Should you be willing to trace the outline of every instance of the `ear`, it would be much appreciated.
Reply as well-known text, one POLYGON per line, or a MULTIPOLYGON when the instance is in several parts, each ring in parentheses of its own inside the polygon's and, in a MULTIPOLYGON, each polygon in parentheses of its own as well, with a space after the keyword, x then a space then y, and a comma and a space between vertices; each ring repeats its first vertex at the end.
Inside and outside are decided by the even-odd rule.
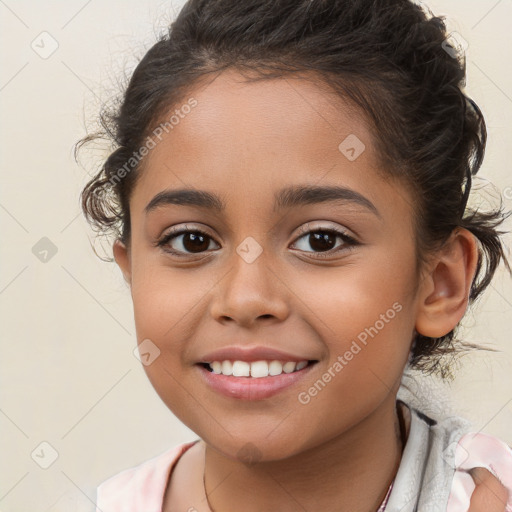
POLYGON ((125 280, 131 287, 131 266, 129 249, 125 245, 121 240, 117 239, 113 245, 113 252, 115 260, 117 264, 120 268, 123 274, 125 280))
POLYGON ((477 241, 473 234, 464 228, 457 228, 446 243, 434 257, 428 271, 424 276, 419 288, 416 322, 415 328, 418 333, 428 337, 439 338, 449 333, 463 317, 468 305, 470 289, 476 270, 478 258, 478 248, 477 241))

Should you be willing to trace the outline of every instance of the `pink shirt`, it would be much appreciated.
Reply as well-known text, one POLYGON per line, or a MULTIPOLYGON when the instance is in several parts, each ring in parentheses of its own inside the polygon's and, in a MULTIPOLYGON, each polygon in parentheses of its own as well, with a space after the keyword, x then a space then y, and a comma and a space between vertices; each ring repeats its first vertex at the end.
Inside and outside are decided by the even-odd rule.
POLYGON ((178 445, 166 451, 160 455, 144 462, 137 466, 120 472, 102 483, 97 490, 97 512, 161 512, 166 486, 173 469, 180 457, 184 453, 199 440, 178 445))

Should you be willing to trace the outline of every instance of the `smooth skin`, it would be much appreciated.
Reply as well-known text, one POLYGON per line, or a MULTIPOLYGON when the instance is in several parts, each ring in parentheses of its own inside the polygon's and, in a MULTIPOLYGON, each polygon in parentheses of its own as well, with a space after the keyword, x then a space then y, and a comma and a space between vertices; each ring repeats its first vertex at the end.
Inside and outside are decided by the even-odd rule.
MULTIPOLYGON (((127 248, 118 240, 114 245, 114 256, 132 290, 138 343, 149 338, 161 351, 159 358, 144 368, 154 388, 171 411, 202 439, 178 461, 166 492, 164 510, 204 510, 203 470, 212 509, 223 512, 273 510, 284 512, 307 510, 339 511, 364 512, 376 510, 398 468, 402 450, 395 399, 414 331, 436 337, 447 333, 463 318, 477 261, 476 239, 465 229, 457 229, 444 249, 435 254, 417 277, 413 226, 414 198, 405 185, 384 175, 371 133, 359 112, 347 105, 325 87, 300 77, 246 83, 236 70, 228 70, 190 90, 187 98, 194 97, 199 104, 146 156, 143 171, 130 199, 131 239, 127 248), (207 352, 230 345, 270 346, 317 362, 300 383, 262 401, 245 401, 222 396, 204 384, 198 364, 207 352), (376 210, 346 199, 274 210, 274 193, 293 185, 345 187, 367 198, 376 210), (308 390, 350 347, 352 342, 398 302, 402 308, 306 406, 298 401, 298 394, 308 390), (215 193, 226 206, 223 211, 189 205, 165 204, 146 214, 145 207, 159 192, 186 188, 215 193), (338 229, 357 240, 356 246, 333 234, 335 247, 326 253, 307 234, 338 229), (179 234, 162 247, 156 245, 173 226, 186 227, 192 233, 196 228, 207 233, 199 253, 189 234, 179 234), (355 161, 348 160, 337 147, 352 133, 367 147, 355 161), (247 237, 254 239, 263 252, 249 264, 236 250, 247 237), (258 463, 246 464, 241 454, 250 447, 257 455, 258 463), (181 251, 182 258, 164 249, 181 251)), ((504 511, 503 499, 488 507, 484 498, 475 498, 471 511, 504 511)), ((478 483, 483 497, 494 491, 492 480, 478 483)))

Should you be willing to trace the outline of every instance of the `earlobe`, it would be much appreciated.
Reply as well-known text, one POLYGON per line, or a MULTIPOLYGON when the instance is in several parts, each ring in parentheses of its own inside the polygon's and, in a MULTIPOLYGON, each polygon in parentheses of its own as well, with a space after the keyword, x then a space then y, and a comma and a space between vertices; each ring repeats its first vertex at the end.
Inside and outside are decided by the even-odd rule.
POLYGON ((419 289, 416 328, 417 332, 425 336, 436 338, 446 335, 457 325, 464 315, 468 305, 470 289, 476 269, 478 258, 478 250, 477 241, 473 234, 464 228, 457 228, 447 242, 435 257, 429 271, 424 277, 419 289))
POLYGON ((120 239, 116 239, 113 245, 113 254, 116 262, 120 268, 123 274, 125 280, 131 287, 131 267, 129 250, 126 246, 120 239))

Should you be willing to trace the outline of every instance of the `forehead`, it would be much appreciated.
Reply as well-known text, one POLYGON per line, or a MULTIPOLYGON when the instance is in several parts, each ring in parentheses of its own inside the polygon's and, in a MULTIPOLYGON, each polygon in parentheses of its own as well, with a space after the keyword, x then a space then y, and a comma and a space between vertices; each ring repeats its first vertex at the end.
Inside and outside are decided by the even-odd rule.
POLYGON ((293 77, 248 81, 234 70, 228 70, 207 81, 203 81, 190 89, 180 104, 175 105, 161 118, 165 121, 175 114, 172 128, 162 136, 145 160, 141 179, 137 186, 139 198, 143 197, 146 204, 138 204, 141 211, 153 196, 167 188, 193 188, 211 191, 225 198, 235 196, 246 208, 249 197, 254 202, 271 201, 275 190, 291 184, 341 185, 352 188, 371 198, 381 193, 379 187, 385 184, 378 175, 380 163, 366 121, 360 112, 346 103, 325 85, 308 79, 293 77), (347 157, 346 146, 353 146, 359 155, 355 160, 347 157), (196 102, 194 108, 182 108, 191 98, 196 102))
MULTIPOLYGON (((323 159, 333 154, 339 155, 338 145, 350 134, 356 134, 373 156, 373 146, 370 133, 361 112, 342 100, 333 90, 310 74, 299 77, 295 76, 249 81, 235 70, 230 69, 206 81, 202 80, 192 88, 182 101, 181 108, 191 96, 197 101, 197 105, 172 128, 174 143, 181 148, 195 149, 198 154, 217 147, 223 150, 214 152, 212 158, 227 159, 242 156, 261 157, 273 150, 283 157, 285 149, 289 156, 311 157, 323 159)), ((168 119, 174 110, 181 110, 178 103, 163 117, 168 119)), ((156 158, 161 149, 152 152, 151 158, 156 158)))

